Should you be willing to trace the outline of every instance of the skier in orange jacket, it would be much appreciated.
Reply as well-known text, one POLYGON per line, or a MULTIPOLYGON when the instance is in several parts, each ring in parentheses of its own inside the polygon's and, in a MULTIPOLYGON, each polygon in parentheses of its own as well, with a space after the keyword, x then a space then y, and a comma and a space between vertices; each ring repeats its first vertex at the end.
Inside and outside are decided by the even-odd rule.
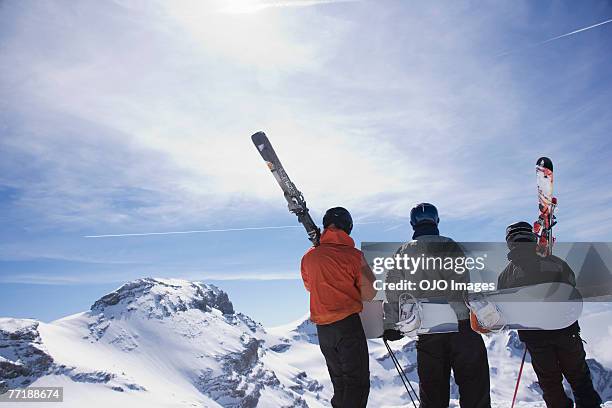
POLYGON ((324 230, 321 236, 320 245, 309 249, 303 257, 301 263, 301 273, 305 287, 310 293, 310 319, 316 324, 320 348, 325 358, 335 393, 331 401, 333 408, 357 408, 366 407, 369 393, 369 358, 366 339, 358 313, 362 310, 362 301, 373 299, 376 293, 373 285, 375 278, 360 250, 356 249, 353 239, 349 235, 353 226, 351 215, 347 210, 341 207, 328 209, 323 219, 324 230))

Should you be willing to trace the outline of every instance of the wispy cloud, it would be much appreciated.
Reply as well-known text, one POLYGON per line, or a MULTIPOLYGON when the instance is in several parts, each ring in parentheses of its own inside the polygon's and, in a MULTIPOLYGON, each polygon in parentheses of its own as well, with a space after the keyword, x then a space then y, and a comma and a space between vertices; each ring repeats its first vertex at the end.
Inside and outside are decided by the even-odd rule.
MULTIPOLYGON (((315 1, 257 1, 262 13, 218 13, 220 2, 134 3, 125 2, 30 5, 6 2, 0 21, 3 46, 0 56, 0 90, 9 102, 0 115, 9 136, 1 140, 0 181, 19 192, 12 205, 28 228, 47 225, 64 230, 109 230, 121 234, 133 231, 186 232, 201 224, 204 231, 252 225, 287 213, 277 187, 249 141, 251 132, 266 130, 289 172, 316 214, 333 205, 344 205, 365 220, 404 217, 417 201, 436 201, 446 219, 463 220, 480 213, 493 218, 533 209, 533 159, 553 147, 556 159, 568 157, 570 153, 532 136, 550 115, 547 110, 559 96, 531 89, 505 60, 491 66, 489 51, 481 39, 499 36, 498 22, 505 21, 508 6, 474 12, 459 5, 444 7, 423 3, 406 8, 401 2, 345 4, 341 16, 330 7, 291 8, 322 3, 315 1)), ((552 123, 546 134, 560 134, 564 130, 552 123)), ((572 87, 588 79, 577 74, 572 77, 572 87)), ((561 107, 553 113, 565 118, 568 112, 561 107)))
POLYGON ((359 1, 361 0, 229 0, 225 6, 219 11, 227 13, 250 13, 272 8, 299 7, 306 7, 313 6, 336 3, 343 3, 359 1))

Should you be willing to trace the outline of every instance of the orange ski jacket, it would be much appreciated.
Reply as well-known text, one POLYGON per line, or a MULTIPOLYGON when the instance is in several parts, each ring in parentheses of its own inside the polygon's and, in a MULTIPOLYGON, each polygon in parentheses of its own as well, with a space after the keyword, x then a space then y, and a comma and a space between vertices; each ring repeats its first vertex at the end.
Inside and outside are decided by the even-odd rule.
POLYGON ((352 238, 342 230, 331 227, 324 230, 321 237, 319 246, 310 248, 303 257, 301 263, 301 273, 305 288, 310 292, 310 320, 319 325, 331 324, 352 314, 361 312, 363 307, 360 289, 362 275, 361 271, 363 259, 363 253, 356 248, 352 238))

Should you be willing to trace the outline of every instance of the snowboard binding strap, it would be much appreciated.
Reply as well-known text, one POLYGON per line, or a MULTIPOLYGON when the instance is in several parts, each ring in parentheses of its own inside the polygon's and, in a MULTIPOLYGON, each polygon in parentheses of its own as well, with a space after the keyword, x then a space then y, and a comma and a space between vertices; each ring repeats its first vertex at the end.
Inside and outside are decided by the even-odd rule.
POLYGON ((399 318, 396 327, 405 335, 413 338, 421 327, 422 321, 422 307, 419 301, 411 293, 402 293, 399 298, 399 318))

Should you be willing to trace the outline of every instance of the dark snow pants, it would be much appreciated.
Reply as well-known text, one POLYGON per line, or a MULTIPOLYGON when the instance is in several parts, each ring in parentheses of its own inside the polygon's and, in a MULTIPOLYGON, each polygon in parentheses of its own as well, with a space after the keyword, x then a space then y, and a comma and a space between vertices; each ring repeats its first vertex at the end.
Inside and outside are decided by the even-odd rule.
POLYGON ((366 407, 370 388, 369 373, 369 357, 366 338, 363 329, 361 321, 358 314, 353 314, 339 321, 328 325, 317 325, 317 330, 320 348, 325 358, 333 386, 334 394, 331 403, 333 408, 359 408, 366 407))
POLYGON ((450 375, 452 369, 456 383, 459 389, 460 399, 460 407, 465 408, 490 408, 490 382, 487 352, 481 335, 474 332, 469 326, 469 322, 461 320, 460 325, 460 331, 456 333, 451 333, 420 335, 417 342, 417 355, 419 382, 419 391, 421 403, 420 408, 448 408, 450 396, 450 375))
POLYGON ((563 376, 566 378, 572 389, 576 404, 576 408, 599 408, 602 401, 600 397, 594 389, 590 371, 585 360, 585 353, 582 341, 579 334, 560 334, 550 338, 525 341, 531 357, 532 365, 537 376, 547 407, 552 408, 571 408, 573 404, 571 399, 566 394, 562 384, 563 376))

